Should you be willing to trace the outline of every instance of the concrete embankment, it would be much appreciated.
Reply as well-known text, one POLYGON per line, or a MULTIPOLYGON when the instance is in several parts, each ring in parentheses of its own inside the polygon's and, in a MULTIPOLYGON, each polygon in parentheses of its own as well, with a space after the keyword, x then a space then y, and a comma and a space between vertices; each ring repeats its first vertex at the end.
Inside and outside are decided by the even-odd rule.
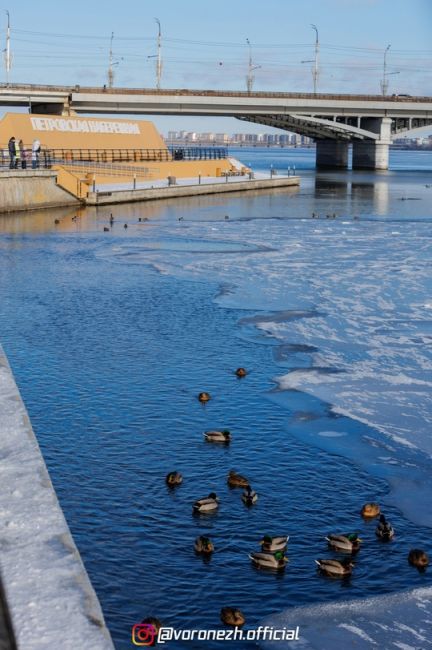
POLYGON ((183 184, 160 187, 150 187, 138 189, 90 192, 86 200, 86 205, 101 205, 132 202, 137 201, 145 201, 223 193, 230 192, 264 190, 278 188, 299 186, 300 182, 299 177, 294 176, 268 179, 248 179, 223 181, 215 182, 206 182, 199 185, 197 181, 183 184))
MULTIPOLYGON (((59 504, 25 408, 7 360, 0 345, 0 472, 2 483, 0 498, 0 576, 4 594, 4 599, 18 650, 45 650, 58 647, 85 650, 109 650, 114 648, 97 597, 91 584, 59 504)), ((15 647, 12 640, 8 647, 15 647)))
POLYGON ((56 180, 57 176, 56 172, 45 170, 9 170, 11 171, 0 171, 0 212, 7 212, 72 205, 77 205, 80 203, 74 196, 57 185, 56 180))

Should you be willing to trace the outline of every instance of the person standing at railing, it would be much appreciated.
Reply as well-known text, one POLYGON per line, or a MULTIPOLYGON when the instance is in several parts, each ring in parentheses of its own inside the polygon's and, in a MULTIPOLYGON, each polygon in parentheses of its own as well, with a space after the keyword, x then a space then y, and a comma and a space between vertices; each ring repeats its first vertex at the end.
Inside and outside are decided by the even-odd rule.
POLYGON ((15 159, 14 168, 17 169, 18 169, 21 158, 21 153, 19 143, 18 144, 16 140, 14 141, 15 151, 15 159))
POLYGON ((19 148, 21 163, 21 167, 22 169, 26 169, 27 165, 27 151, 25 150, 23 141, 22 138, 19 142, 19 148))
POLYGON ((15 167, 16 150, 15 139, 14 137, 11 137, 8 142, 8 147, 10 159, 10 169, 14 169, 15 167))
POLYGON ((41 148, 40 140, 36 139, 33 141, 32 148, 32 168, 35 169, 39 168, 39 159, 41 148))

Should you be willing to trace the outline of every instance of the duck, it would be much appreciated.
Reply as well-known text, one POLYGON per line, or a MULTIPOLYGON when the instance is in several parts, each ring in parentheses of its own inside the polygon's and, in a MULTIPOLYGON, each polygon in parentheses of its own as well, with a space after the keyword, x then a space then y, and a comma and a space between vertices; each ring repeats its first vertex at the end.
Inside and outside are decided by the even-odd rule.
POLYGON ((340 535, 334 534, 329 534, 325 539, 327 540, 329 547, 336 551, 350 552, 352 553, 358 551, 360 547, 361 540, 357 533, 351 533, 347 534, 340 535))
POLYGON ((204 536, 200 536, 196 538, 194 545, 195 552, 202 554, 207 555, 211 554, 214 550, 214 545, 208 537, 204 536))
POLYGON ((249 557, 255 566, 262 568, 276 569, 279 570, 284 568, 288 562, 288 558, 284 555, 283 551, 276 551, 275 553, 265 552, 253 552, 249 554, 249 557))
POLYGON ((377 536, 381 539, 387 541, 394 537, 394 530, 390 523, 388 522, 382 513, 379 518, 379 523, 377 526, 375 531, 377 536))
POLYGON ((158 618, 150 616, 142 620, 141 623, 151 625, 155 628, 156 632, 158 632, 162 626, 161 622, 158 618))
POLYGON ((229 486, 232 487, 249 487, 249 482, 247 478, 237 473, 233 470, 231 470, 228 475, 227 481, 229 486))
POLYGON ((250 506, 254 504, 258 500, 258 496, 256 492, 249 486, 247 486, 243 493, 241 498, 245 504, 245 505, 250 506))
POLYGON ((209 512, 215 510, 219 507, 219 500, 216 494, 213 492, 206 497, 198 500, 193 504, 193 512, 209 512))
POLYGON ((247 374, 246 368, 240 367, 236 369, 235 373, 237 377, 242 378, 246 376, 247 374))
POLYGON ((376 503, 368 503, 364 504, 361 510, 361 515, 366 518, 372 518, 377 517, 380 513, 380 506, 376 503))
POLYGON ((210 442, 223 443, 228 444, 231 440, 231 434, 229 430, 215 431, 213 430, 211 431, 204 432, 204 436, 206 441, 210 442))
POLYGON ((166 479, 165 479, 168 486, 173 487, 181 484, 183 480, 183 477, 181 473, 176 471, 172 471, 167 474, 166 479))
POLYGON ((261 548, 263 552, 268 552, 285 551, 290 536, 280 536, 272 537, 268 535, 264 535, 263 539, 261 541, 261 548))
POLYGON ((315 561, 321 571, 326 574, 331 576, 342 577, 351 575, 354 564, 349 558, 347 558, 341 561, 332 559, 319 559, 315 561))
POLYGON ((429 564, 429 558, 426 552, 420 549, 413 549, 409 551, 408 560, 411 565, 416 567, 420 569, 425 569, 429 564))
POLYGON ((198 396, 199 401, 203 403, 208 402, 211 398, 210 394, 207 392, 200 392, 198 396))
POLYGON ((239 627, 244 625, 246 621, 244 616, 242 612, 238 608, 228 607, 222 607, 220 615, 221 621, 226 625, 232 626, 239 627))

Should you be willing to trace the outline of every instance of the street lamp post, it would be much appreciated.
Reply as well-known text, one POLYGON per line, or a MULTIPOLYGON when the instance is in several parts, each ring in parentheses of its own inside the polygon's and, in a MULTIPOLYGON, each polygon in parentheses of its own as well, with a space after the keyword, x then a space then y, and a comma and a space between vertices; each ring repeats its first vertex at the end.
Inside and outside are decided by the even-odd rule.
POLYGON ((251 94, 253 88, 254 78, 253 71, 260 68, 261 66, 253 64, 252 59, 252 54, 251 45, 249 39, 245 39, 249 49, 248 72, 246 79, 247 92, 251 94))
POLYGON ((159 19, 155 18, 155 20, 158 26, 157 50, 156 71, 156 80, 157 78, 156 86, 159 91, 160 89, 161 80, 162 72, 161 47, 161 27, 159 19))
POLYGON ((318 31, 315 25, 311 24, 311 27, 315 30, 316 34, 315 45, 315 56, 313 60, 302 60, 301 63, 314 63, 314 67, 312 69, 313 87, 313 91, 316 95, 317 91, 319 72, 319 40, 318 31))
POLYGON ((9 86, 9 75, 11 67, 10 39, 10 15, 8 10, 6 11, 7 17, 7 24, 6 39, 5 58, 6 80, 6 85, 9 86))
POLYGON ((400 72, 401 71, 387 72, 387 54, 391 46, 390 43, 386 48, 384 52, 383 65, 383 76, 380 86, 381 84, 382 95, 385 96, 387 95, 388 85, 389 83, 387 77, 390 75, 399 74, 400 72))
POLYGON ((315 46, 314 69, 313 70, 313 82, 314 94, 316 94, 317 90, 319 71, 319 38, 318 31, 317 27, 313 24, 310 25, 315 31, 316 35, 315 46))
POLYGON ((110 42, 109 60, 108 77, 108 87, 111 88, 113 87, 114 78, 113 63, 113 44, 114 32, 112 32, 110 42))

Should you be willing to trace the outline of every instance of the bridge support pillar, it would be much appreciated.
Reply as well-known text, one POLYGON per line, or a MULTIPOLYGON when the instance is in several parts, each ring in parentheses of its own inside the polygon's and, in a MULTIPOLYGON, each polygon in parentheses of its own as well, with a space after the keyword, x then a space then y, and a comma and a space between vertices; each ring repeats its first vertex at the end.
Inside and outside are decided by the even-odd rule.
POLYGON ((352 168, 357 169, 362 168, 384 170, 388 169, 389 157, 389 146, 391 142, 391 118, 368 118, 362 120, 361 127, 379 134, 378 140, 353 141, 353 147, 352 168))
POLYGON ((316 141, 316 168, 348 168, 348 142, 328 139, 322 139, 316 141))

